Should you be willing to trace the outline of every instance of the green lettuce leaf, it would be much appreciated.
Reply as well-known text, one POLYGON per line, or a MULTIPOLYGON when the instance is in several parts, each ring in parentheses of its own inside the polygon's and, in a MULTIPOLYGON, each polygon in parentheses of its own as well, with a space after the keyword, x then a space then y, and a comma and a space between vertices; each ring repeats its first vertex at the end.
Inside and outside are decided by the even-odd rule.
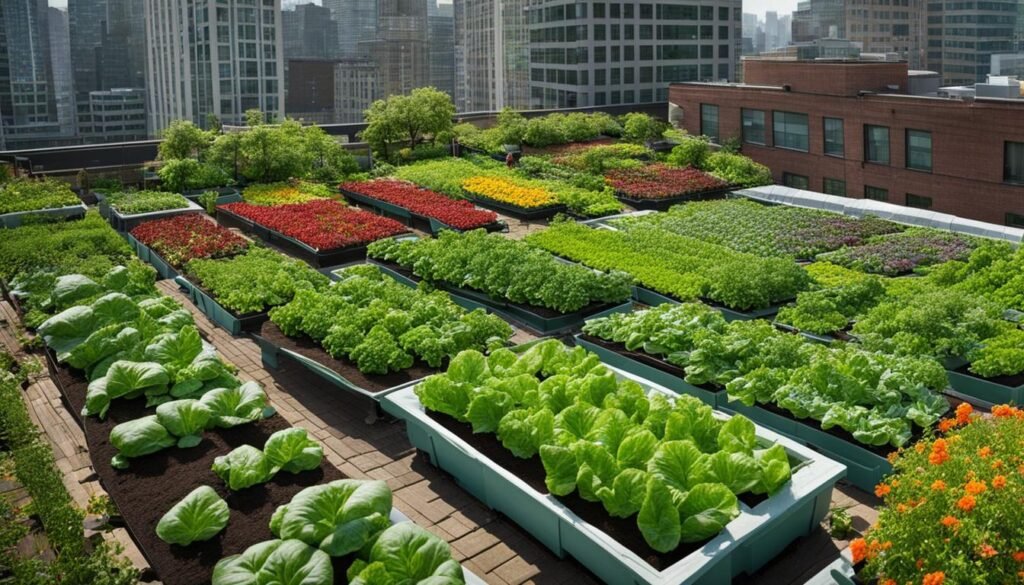
POLYGON ((286 471, 290 473, 298 473, 318 468, 323 458, 323 451, 321 445, 316 441, 308 437, 306 429, 295 427, 274 432, 267 440, 264 447, 264 452, 275 473, 279 470, 286 471))
POLYGON ((177 446, 181 448, 194 447, 200 443, 203 431, 211 426, 213 414, 209 408, 197 400, 178 400, 160 404, 156 409, 156 415, 158 420, 170 433, 178 438, 177 446))
POLYGON ((652 476, 648 480, 645 497, 637 518, 637 524, 647 544, 656 551, 664 553, 674 550, 679 544, 682 537, 680 515, 668 487, 658 477, 652 476))
POLYGON ((392 506, 392 492, 383 481, 365 481, 344 479, 306 488, 295 495, 290 503, 279 507, 275 512, 270 523, 271 532, 276 536, 286 539, 297 539, 309 545, 318 547, 332 556, 341 556, 360 550, 374 537, 390 525, 389 517, 392 506))
POLYGON ((167 543, 188 546, 194 542, 209 540, 222 531, 228 523, 230 512, 228 505, 216 492, 213 488, 204 485, 195 489, 172 507, 160 520, 156 528, 156 532, 160 539, 167 543))
POLYGON ((151 415, 119 424, 112 429, 109 438, 112 445, 118 450, 118 454, 111 460, 111 465, 116 468, 124 468, 128 466, 127 459, 152 454, 173 445, 177 442, 158 421, 156 415, 151 415))
POLYGON ((267 482, 273 475, 272 466, 263 452, 259 449, 250 445, 241 445, 225 455, 216 457, 212 466, 214 473, 223 480, 232 491, 236 491, 267 482))
POLYGON ((298 540, 271 540, 251 546, 239 555, 234 555, 221 559, 215 566, 212 577, 212 585, 334 585, 334 572, 330 556, 325 553, 298 540))
POLYGON ((255 421, 273 414, 273 410, 268 406, 267 397, 261 386, 256 382, 247 382, 241 386, 230 388, 218 388, 205 393, 199 400, 212 411, 214 424, 220 428, 229 428, 255 421))
POLYGON ((699 542, 717 535, 734 518, 740 514, 737 497, 728 488, 720 484, 708 483, 695 485, 684 497, 679 508, 679 515, 683 519, 681 529, 681 542, 699 542))
POLYGON ((366 564, 361 564, 358 571, 349 571, 349 585, 374 585, 386 583, 432 585, 460 585, 465 582, 461 566, 452 558, 451 549, 445 541, 410 522, 403 522, 389 527, 381 533, 371 547, 366 564))

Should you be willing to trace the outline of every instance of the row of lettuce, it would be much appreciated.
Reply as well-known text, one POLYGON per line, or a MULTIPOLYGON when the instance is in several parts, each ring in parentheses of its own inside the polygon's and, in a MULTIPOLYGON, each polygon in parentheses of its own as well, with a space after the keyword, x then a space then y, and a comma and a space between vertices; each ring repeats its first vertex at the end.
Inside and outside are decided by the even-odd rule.
MULTIPOLYGON (((202 340, 189 312, 155 290, 153 270, 133 259, 130 247, 104 222, 91 213, 84 220, 19 228, 7 232, 0 255, 9 260, 2 278, 24 312, 25 321, 60 362, 74 369, 88 384, 82 416, 104 418, 117 401, 143 400, 152 414, 114 425, 108 439, 118 452, 108 465, 126 470, 133 461, 167 449, 189 449, 201 444, 205 434, 252 423, 274 414, 263 389, 255 382, 242 383, 213 347, 202 340)), ((359 553, 348 570, 349 582, 375 583, 404 578, 418 581, 442 575, 455 584, 465 580, 445 541, 407 523, 391 526, 391 495, 385 483, 343 480, 305 489, 274 514, 269 528, 277 540, 254 544, 249 550, 222 560, 213 571, 213 583, 235 583, 241 578, 322 584, 334 583, 332 557, 359 553), (346 538, 335 537, 341 526, 362 525, 358 533, 346 538), (316 532, 308 530, 309 509, 321 515, 316 532)), ((287 428, 271 435, 263 446, 243 445, 214 460, 212 470, 232 492, 266 483, 279 473, 302 473, 322 466, 323 448, 301 428, 287 428)), ((232 511, 212 486, 200 486, 169 510, 154 529, 165 542, 187 547, 213 538, 227 526, 232 511)))

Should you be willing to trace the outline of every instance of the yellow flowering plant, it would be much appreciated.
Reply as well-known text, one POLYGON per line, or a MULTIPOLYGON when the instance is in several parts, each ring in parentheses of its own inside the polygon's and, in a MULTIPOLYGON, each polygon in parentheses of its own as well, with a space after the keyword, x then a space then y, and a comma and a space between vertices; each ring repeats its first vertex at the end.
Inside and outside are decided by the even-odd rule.
POLYGON ((525 181, 521 183, 502 178, 481 176, 469 178, 462 183, 463 189, 472 195, 524 208, 536 208, 548 206, 558 203, 557 197, 546 188, 529 184, 525 181))
POLYGON ((1024 578, 1024 410, 1005 405, 993 407, 991 416, 975 413, 969 404, 960 404, 954 417, 941 421, 936 435, 925 438, 892 458, 894 473, 876 487, 875 494, 883 500, 878 522, 864 536, 850 543, 855 564, 864 563, 858 572, 864 577, 877 578, 880 585, 912 584, 933 585, 978 585, 1020 583, 1024 578))
POLYGON ((243 199, 248 203, 256 205, 271 206, 304 203, 318 199, 332 198, 333 194, 332 190, 325 185, 301 181, 284 182, 252 185, 243 190, 243 199))

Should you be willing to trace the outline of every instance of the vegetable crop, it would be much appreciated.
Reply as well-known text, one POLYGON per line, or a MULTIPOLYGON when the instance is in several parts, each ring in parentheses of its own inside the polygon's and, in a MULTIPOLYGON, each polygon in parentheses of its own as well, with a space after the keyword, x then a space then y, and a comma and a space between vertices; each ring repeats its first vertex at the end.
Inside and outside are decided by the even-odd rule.
POLYGON ((330 200, 317 200, 304 203, 266 207, 243 202, 223 205, 219 207, 305 244, 318 251, 336 250, 366 244, 373 241, 407 232, 407 228, 394 220, 349 207, 338 201, 330 200))
POLYGON ((550 254, 519 241, 510 240, 499 235, 488 235, 482 229, 466 233, 444 232, 436 239, 412 241, 383 240, 372 244, 367 251, 371 257, 398 263, 427 281, 478 290, 499 299, 545 307, 564 313, 574 312, 592 303, 622 302, 630 296, 629 278, 620 273, 600 274, 582 267, 562 263, 550 254))
POLYGON ((783 446, 763 444, 756 436, 754 424, 741 415, 725 420, 716 417, 711 408, 688 396, 673 398, 655 392, 648 395, 640 384, 619 378, 600 363, 598 357, 578 347, 571 350, 556 340, 545 340, 518 355, 503 348, 486 357, 475 351, 464 351, 453 359, 446 373, 428 377, 414 390, 425 408, 471 424, 475 433, 495 433, 507 450, 520 459, 539 455, 546 472, 546 487, 552 495, 563 496, 576 492, 587 501, 601 502, 611 516, 635 519, 648 545, 660 552, 672 551, 682 542, 699 542, 716 536, 739 512, 738 493, 774 494, 791 478, 789 458, 783 446))
POLYGON ((891 276, 910 272, 917 268, 937 264, 951 260, 966 260, 981 240, 972 237, 949 232, 926 228, 912 228, 901 233, 874 237, 864 244, 818 255, 817 259, 871 273, 882 274, 891 276))
POLYGON ((127 192, 110 195, 105 201, 113 210, 122 215, 127 216, 163 211, 182 209, 189 207, 189 201, 180 194, 156 191, 140 191, 136 192, 127 192))
POLYGON ((491 211, 478 209, 467 201, 454 199, 429 190, 421 189, 405 182, 390 180, 375 180, 377 181, 346 183, 341 185, 341 189, 353 192, 399 206, 417 214, 433 218, 456 229, 466 230, 485 226, 497 222, 497 214, 491 211))
POLYGON ((228 486, 231 490, 236 491, 267 482, 282 470, 294 474, 319 468, 323 457, 322 445, 309 437, 305 429, 294 427, 274 432, 266 441, 263 450, 250 445, 241 445, 223 456, 215 457, 212 469, 228 486))
POLYGON ((192 260, 187 266, 187 272, 214 296, 221 305, 240 314, 259 312, 271 307, 284 304, 290 301, 297 291, 306 289, 321 290, 327 286, 329 279, 300 261, 290 259, 269 249, 252 248, 245 253, 230 259, 208 260, 192 260))
POLYGON ((47 178, 41 180, 24 178, 16 178, 0 185, 0 215, 18 212, 35 211, 79 205, 81 201, 71 190, 67 183, 55 179, 47 178))
POLYGON ((410 288, 387 277, 374 266, 365 265, 350 268, 341 273, 341 280, 322 292, 311 290, 299 291, 290 303, 270 310, 270 318, 287 336, 305 335, 320 343, 334 358, 348 357, 363 373, 382 374, 408 368, 417 358, 436 368, 446 359, 465 349, 485 350, 503 346, 513 334, 512 329, 503 320, 480 309, 468 311, 455 304, 445 292, 410 288))
POLYGON ((156 528, 157 535, 166 543, 187 546, 195 542, 209 540, 222 531, 227 525, 230 513, 227 503, 211 487, 204 485, 192 491, 170 509, 160 520, 156 528))
POLYGON ((193 259, 209 259, 227 257, 243 252, 249 247, 249 241, 244 238, 197 214, 187 214, 142 223, 131 230, 131 234, 142 243, 155 251, 172 265, 181 268, 193 259))
POLYGON ((648 199, 655 200, 687 195, 694 195, 724 188, 728 185, 723 181, 692 167, 678 168, 660 164, 631 168, 616 169, 604 175, 607 182, 615 191, 630 199, 648 199))

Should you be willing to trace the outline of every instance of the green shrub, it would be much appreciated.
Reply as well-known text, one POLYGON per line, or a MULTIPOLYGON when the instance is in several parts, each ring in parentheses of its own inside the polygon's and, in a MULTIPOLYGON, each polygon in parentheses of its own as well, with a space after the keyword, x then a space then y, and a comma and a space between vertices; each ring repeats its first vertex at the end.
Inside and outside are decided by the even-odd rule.
POLYGON ((773 184, 774 182, 770 169, 766 166, 756 162, 744 155, 727 152, 723 150, 712 154, 706 158, 705 170, 718 177, 732 184, 744 187, 754 187, 773 184))
POLYGON ((691 137, 687 138, 680 144, 673 148, 667 159, 668 163, 678 166, 691 166, 703 170, 710 153, 709 140, 704 136, 695 138, 691 137))

